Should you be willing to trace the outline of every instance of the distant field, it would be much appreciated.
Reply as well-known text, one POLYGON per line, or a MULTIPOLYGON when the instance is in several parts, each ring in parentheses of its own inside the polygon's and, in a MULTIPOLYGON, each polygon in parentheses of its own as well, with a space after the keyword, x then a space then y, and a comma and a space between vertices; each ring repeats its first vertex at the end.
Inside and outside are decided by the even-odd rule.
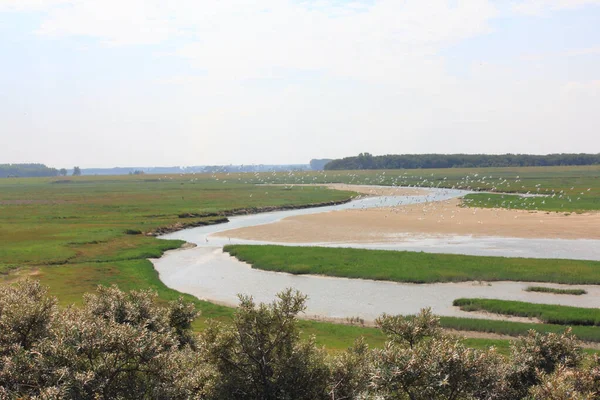
POLYGON ((545 323, 552 324, 565 325, 600 326, 600 309, 592 308, 584 308, 545 304, 527 303, 527 302, 474 298, 476 299, 462 298, 454 301, 453 305, 458 307, 464 311, 482 311, 502 315, 535 318, 545 323))
MULTIPOLYGON (((128 230, 132 232, 149 232, 160 227, 199 223, 212 223, 220 217, 212 216, 193 216, 242 209, 249 209, 273 206, 293 206, 349 199, 353 193, 314 188, 309 190, 263 187, 231 181, 229 175, 221 176, 157 176, 87 177, 0 179, 0 270, 6 281, 15 278, 8 272, 17 267, 21 276, 31 274, 50 287, 51 293, 58 296, 62 304, 79 303, 83 293, 93 291, 96 285, 117 283, 124 289, 154 288, 165 301, 176 297, 180 294, 163 286, 147 258, 160 256, 165 250, 181 247, 182 241, 165 241, 139 234, 125 234, 128 230)), ((208 303, 198 302, 207 316, 231 313, 208 303)))
MULTIPOLYGON (((593 199, 600 198, 600 167, 552 167, 548 168, 513 168, 371 171, 343 171, 242 174, 159 175, 0 179, 0 277, 7 282, 25 276, 31 276, 42 281, 59 300, 62 305, 79 304, 83 293, 93 291, 98 284, 108 285, 115 283, 125 290, 151 288, 157 291, 161 300, 167 301, 182 295, 162 284, 148 257, 159 257, 165 250, 180 247, 181 241, 164 241, 143 235, 126 233, 149 232, 161 227, 215 223, 220 217, 213 214, 246 209, 251 211, 264 207, 299 205, 346 200, 352 193, 327 190, 322 188, 293 186, 302 183, 349 183, 383 185, 438 187, 516 192, 561 190, 586 191, 582 209, 599 209, 593 199), (285 183, 289 187, 267 187, 256 184, 285 183)), ((319 343, 332 348, 346 348, 361 333, 374 345, 383 341, 375 329, 307 321, 302 323, 305 334, 315 334, 319 343)), ((204 314, 195 324, 195 329, 202 329, 207 318, 231 319, 232 309, 197 300, 185 294, 204 314)), ((598 279, 595 265, 570 264, 563 272, 559 266, 555 274, 533 270, 527 273, 549 276, 556 281, 563 279, 568 269, 581 269, 581 283, 598 279)), ((465 271, 454 274, 456 264, 441 268, 443 279, 461 279, 465 271)), ((473 326, 468 329, 481 330, 481 326, 473 326)), ((579 329, 598 329, 594 327, 575 327, 579 329)), ((546 329, 546 325, 538 325, 537 329, 546 329)), ((476 323, 462 321, 465 326, 476 323)))
POLYGON ((471 207, 520 209, 545 211, 564 212, 580 212, 600 210, 600 197, 587 195, 591 192, 586 191, 573 194, 569 196, 561 195, 553 197, 524 197, 517 195, 495 194, 477 193, 464 196, 462 204, 471 207))
MULTIPOLYGON (((410 186, 451 188, 509 193, 530 193, 551 195, 556 192, 556 197, 542 204, 543 199, 532 199, 525 202, 512 202, 511 208, 535 209, 551 211, 580 212, 590 210, 600 210, 600 165, 594 166, 481 168, 462 168, 399 170, 369 170, 306 172, 268 176, 263 175, 244 177, 245 181, 260 183, 286 183, 290 184, 311 183, 330 183, 334 182, 394 186, 410 186)), ((474 198, 480 203, 476 205, 493 207, 497 204, 501 204, 504 199, 492 196, 488 206, 486 204, 488 195, 482 195, 474 198)), ((508 201, 504 204, 508 208, 508 201)))
POLYGON ((258 269, 296 274, 313 274, 342 277, 418 283, 473 281, 516 281, 547 282, 571 284, 600 284, 600 262, 596 261, 472 256, 449 254, 438 254, 418 252, 315 247, 296 247, 269 245, 229 245, 224 247, 225 251, 258 269))

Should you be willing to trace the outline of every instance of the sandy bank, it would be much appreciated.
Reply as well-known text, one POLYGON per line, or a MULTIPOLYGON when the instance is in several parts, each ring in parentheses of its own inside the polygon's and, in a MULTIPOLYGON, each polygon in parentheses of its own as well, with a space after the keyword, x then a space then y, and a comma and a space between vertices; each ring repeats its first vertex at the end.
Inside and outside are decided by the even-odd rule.
POLYGON ((296 184, 292 185, 288 184, 270 184, 264 186, 305 187, 325 187, 329 189, 358 192, 357 193, 373 196, 409 196, 426 195, 430 192, 424 189, 401 187, 380 186, 370 185, 359 185, 336 183, 330 184, 296 184))
POLYGON ((501 209, 465 208, 459 206, 460 199, 446 201, 416 204, 392 208, 380 208, 360 210, 347 210, 292 217, 270 224, 227 231, 218 235, 242 239, 266 241, 296 243, 327 242, 350 242, 373 243, 396 242, 407 236, 422 235, 462 235, 528 238, 577 239, 600 239, 600 213, 570 214, 501 209))

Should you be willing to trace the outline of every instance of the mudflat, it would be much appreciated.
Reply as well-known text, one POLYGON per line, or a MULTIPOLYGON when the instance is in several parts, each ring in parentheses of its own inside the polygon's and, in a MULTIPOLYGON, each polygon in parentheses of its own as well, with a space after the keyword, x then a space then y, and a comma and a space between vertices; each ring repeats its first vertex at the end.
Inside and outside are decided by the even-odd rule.
MULTIPOLYGON (((373 243, 396 242, 406 237, 427 235, 432 236, 459 235, 561 239, 600 239, 600 213, 594 212, 580 214, 520 210, 461 207, 461 199, 453 199, 448 201, 406 205, 392 208, 379 208, 359 210, 348 210, 290 217, 275 223, 227 231, 217 235, 242 239, 290 243, 335 242, 373 243)), ((347 190, 356 190, 356 186, 349 186, 347 190)))

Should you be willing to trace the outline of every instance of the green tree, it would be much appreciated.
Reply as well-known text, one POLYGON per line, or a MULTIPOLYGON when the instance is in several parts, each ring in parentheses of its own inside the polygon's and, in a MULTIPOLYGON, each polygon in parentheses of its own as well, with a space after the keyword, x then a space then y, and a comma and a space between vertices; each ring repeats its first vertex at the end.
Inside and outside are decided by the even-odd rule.
POLYGON ((430 400, 435 399, 453 400, 464 399, 493 399, 501 376, 502 358, 493 351, 478 351, 465 347, 459 339, 441 333, 437 319, 426 309, 416 316, 405 317, 399 316, 383 316, 378 320, 378 324, 388 336, 389 340, 383 349, 374 351, 371 387, 375 389, 376 395, 386 399, 430 400))
POLYGON ((583 358, 582 350, 575 336, 568 329, 562 334, 549 333, 542 334, 532 330, 525 336, 514 341, 511 346, 511 361, 507 368, 503 381, 506 385, 503 392, 507 395, 506 399, 525 397, 533 386, 540 384, 546 374, 552 374, 561 367, 574 368, 580 366, 583 358))
POLYGON ((99 287, 95 294, 86 295, 83 307, 57 311, 56 300, 47 296, 46 290, 34 282, 24 281, 12 286, 0 286, 0 398, 19 398, 24 397, 90 399, 172 399, 206 398, 214 375, 209 367, 201 361, 190 345, 190 335, 186 331, 195 312, 180 301, 172 303, 167 307, 156 305, 156 293, 144 291, 125 293, 116 288, 99 287))
POLYGON ((81 171, 80 167, 76 166, 75 166, 73 170, 73 171, 72 175, 75 176, 80 176, 82 174, 81 171))
POLYGON ((441 331, 439 320, 432 312, 430 308, 426 308, 421 310, 419 314, 412 316, 403 316, 399 315, 395 316, 384 314, 376 320, 376 324, 391 341, 397 344, 406 344, 411 348, 426 337, 435 337, 440 335, 441 331))
POLYGON ((232 325, 212 324, 201 334, 200 344, 200 352, 204 360, 215 367, 218 374, 215 399, 266 400, 287 399, 304 400, 328 399, 327 392, 328 371, 324 352, 316 348, 313 340, 301 341, 297 324, 297 315, 305 310, 305 296, 289 289, 277 295, 278 300, 270 304, 256 304, 251 297, 240 296, 240 305, 237 311, 232 325))
POLYGON ((61 168, 59 171, 59 175, 64 176, 68 175, 67 174, 67 170, 65 168, 61 168))

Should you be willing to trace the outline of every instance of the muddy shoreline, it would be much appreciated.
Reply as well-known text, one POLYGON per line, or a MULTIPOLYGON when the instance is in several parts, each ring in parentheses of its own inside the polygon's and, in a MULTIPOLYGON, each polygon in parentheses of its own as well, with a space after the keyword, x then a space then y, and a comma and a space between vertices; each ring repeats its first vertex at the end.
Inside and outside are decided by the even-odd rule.
POLYGON ((228 217, 282 211, 324 207, 345 204, 351 202, 354 198, 350 198, 345 200, 297 205, 272 206, 245 208, 237 209, 215 213, 184 213, 177 215, 181 219, 204 218, 217 218, 213 220, 205 220, 185 222, 179 222, 172 225, 157 228, 151 231, 146 233, 146 236, 159 236, 191 228, 221 224, 229 222, 228 217))

